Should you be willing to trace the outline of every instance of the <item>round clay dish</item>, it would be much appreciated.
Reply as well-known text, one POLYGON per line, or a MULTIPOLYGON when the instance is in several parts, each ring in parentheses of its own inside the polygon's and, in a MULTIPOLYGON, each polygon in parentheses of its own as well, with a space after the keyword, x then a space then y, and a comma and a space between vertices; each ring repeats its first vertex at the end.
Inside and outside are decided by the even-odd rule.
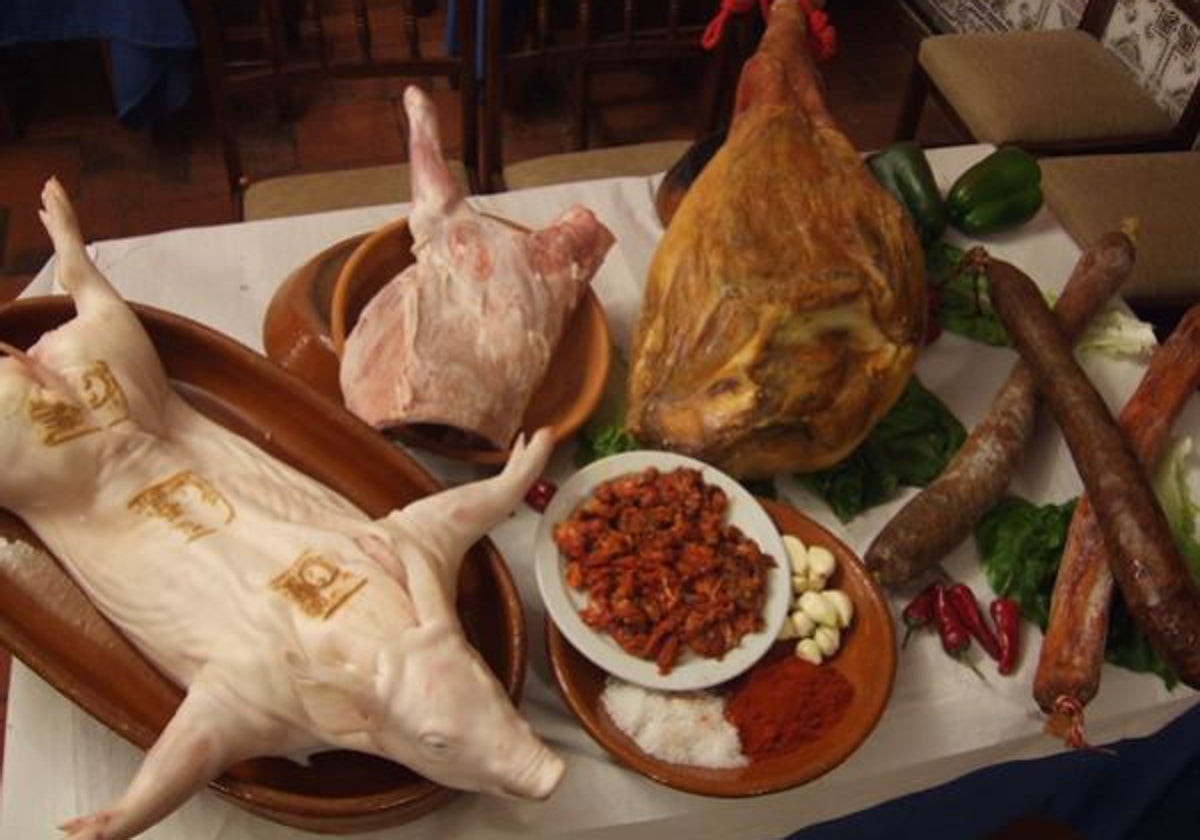
MULTIPOLYGON (((608 373, 611 348, 606 315, 594 292, 589 288, 566 327, 546 375, 534 393, 522 419, 521 430, 527 437, 542 427, 549 427, 557 444, 574 434, 600 403, 608 373)), ((344 343, 369 300, 413 261, 411 236, 406 219, 400 219, 375 231, 358 246, 343 265, 334 287, 330 315, 330 336, 334 352, 340 355, 344 343)), ((404 442, 452 459, 493 466, 506 463, 509 453, 450 430, 414 425, 388 431, 404 442)))
POLYGON ((592 737, 624 765, 668 787, 703 795, 727 797, 749 797, 785 790, 813 780, 847 759, 874 729, 891 695, 896 666, 896 642, 892 617, 885 596, 852 551, 820 525, 790 506, 765 500, 760 501, 782 533, 794 535, 807 545, 820 544, 830 549, 838 561, 838 569, 828 586, 844 590, 855 604, 855 616, 835 657, 820 666, 837 669, 853 686, 854 696, 840 720, 820 737, 789 752, 731 769, 715 769, 673 764, 647 754, 612 722, 600 700, 608 675, 572 647, 549 619, 546 630, 548 652, 555 680, 566 703, 592 737))

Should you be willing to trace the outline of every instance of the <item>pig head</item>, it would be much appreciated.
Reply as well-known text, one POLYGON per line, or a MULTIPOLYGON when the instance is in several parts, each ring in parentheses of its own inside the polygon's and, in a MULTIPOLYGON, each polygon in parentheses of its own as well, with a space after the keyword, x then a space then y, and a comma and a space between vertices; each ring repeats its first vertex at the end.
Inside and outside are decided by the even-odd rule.
POLYGON ((261 755, 303 756, 334 746, 391 758, 448 787, 541 799, 553 790, 565 769, 516 711, 502 686, 464 636, 454 608, 460 561, 473 544, 514 509, 545 464, 553 445, 546 429, 516 444, 502 473, 421 499, 381 519, 371 520, 338 495, 195 411, 171 388, 152 344, 136 317, 88 257, 70 202, 53 179, 44 189, 42 219, 54 242, 56 279, 74 298, 78 315, 27 350, 0 344, 0 503, 27 521, 102 612, 156 665, 187 689, 183 700, 121 797, 108 808, 62 825, 72 839, 115 840, 133 836, 164 817, 238 760, 261 755), (316 586, 327 600, 299 597, 295 587, 316 586))

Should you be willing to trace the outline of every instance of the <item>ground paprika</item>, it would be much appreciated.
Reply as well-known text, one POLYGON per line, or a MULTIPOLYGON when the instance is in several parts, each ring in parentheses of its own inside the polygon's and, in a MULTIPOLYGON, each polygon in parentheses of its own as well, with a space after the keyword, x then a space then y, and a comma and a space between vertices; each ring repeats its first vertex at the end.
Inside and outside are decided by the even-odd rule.
POLYGON ((744 754, 752 761, 788 752, 806 742, 815 740, 840 720, 854 693, 853 687, 841 673, 829 665, 815 666, 786 651, 761 662, 737 683, 727 701, 725 716, 737 729, 744 754))

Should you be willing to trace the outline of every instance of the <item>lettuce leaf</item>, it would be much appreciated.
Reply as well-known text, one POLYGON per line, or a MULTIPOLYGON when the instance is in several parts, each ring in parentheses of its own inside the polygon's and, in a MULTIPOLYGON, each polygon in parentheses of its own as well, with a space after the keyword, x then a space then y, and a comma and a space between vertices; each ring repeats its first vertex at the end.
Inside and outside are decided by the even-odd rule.
POLYGON ((941 241, 929 247, 926 252, 927 275, 933 301, 933 316, 944 331, 955 333, 976 341, 994 346, 1010 346, 1012 341, 990 302, 988 278, 982 270, 970 267, 965 262, 966 252, 947 242, 941 241))
POLYGON ((1005 497, 985 514, 976 527, 975 536, 978 552, 991 587, 999 595, 1013 598, 1020 604, 1023 616, 1044 629, 1048 620, 1051 595, 1065 543, 1066 532, 1077 502, 1075 498, 1062 504, 1037 505, 1019 497, 1005 497))
POLYGON ((844 523, 866 509, 890 500, 900 486, 925 486, 943 470, 965 439, 966 433, 962 424, 945 405, 913 376, 898 401, 850 456, 830 468, 797 476, 801 483, 826 502, 844 523))
POLYGON ((1130 357, 1144 360, 1151 355, 1158 344, 1152 325, 1142 321, 1125 311, 1110 306, 1096 315, 1088 325, 1076 344, 1078 351, 1093 352, 1115 357, 1130 357))

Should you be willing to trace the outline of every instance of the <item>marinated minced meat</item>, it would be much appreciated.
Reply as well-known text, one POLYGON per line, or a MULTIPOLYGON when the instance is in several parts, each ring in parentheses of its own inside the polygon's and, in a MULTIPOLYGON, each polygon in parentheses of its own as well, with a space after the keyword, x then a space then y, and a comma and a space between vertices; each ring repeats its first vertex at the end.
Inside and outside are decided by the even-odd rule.
POLYGON ((627 653, 656 662, 660 673, 668 673, 686 648, 703 657, 719 658, 738 645, 744 635, 762 629, 768 571, 775 562, 735 526, 725 523, 729 500, 722 489, 705 484, 698 469, 682 468, 666 473, 650 468, 605 482, 565 520, 554 527, 554 540, 565 556, 565 580, 570 587, 588 594, 588 602, 579 615, 589 626, 609 634, 627 653))

